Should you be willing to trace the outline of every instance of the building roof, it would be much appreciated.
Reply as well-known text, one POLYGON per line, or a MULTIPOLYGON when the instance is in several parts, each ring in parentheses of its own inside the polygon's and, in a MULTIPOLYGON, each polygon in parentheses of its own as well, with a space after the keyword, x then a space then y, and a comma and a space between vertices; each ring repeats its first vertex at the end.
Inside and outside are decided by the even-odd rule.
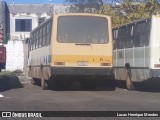
POLYGON ((57 13, 57 11, 62 13, 65 12, 67 7, 68 7, 67 5, 59 4, 53 4, 55 5, 47 4, 10 4, 8 5, 10 13, 13 14, 22 13, 26 13, 30 14, 33 13, 38 14, 45 13, 50 14, 54 9, 54 13, 57 13))

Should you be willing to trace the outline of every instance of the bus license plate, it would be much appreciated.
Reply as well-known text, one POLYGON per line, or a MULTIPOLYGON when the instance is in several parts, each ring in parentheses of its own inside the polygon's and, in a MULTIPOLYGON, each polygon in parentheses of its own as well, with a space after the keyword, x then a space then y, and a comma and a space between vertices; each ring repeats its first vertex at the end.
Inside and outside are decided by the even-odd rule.
POLYGON ((78 61, 77 64, 79 66, 88 66, 88 62, 86 61, 78 61))

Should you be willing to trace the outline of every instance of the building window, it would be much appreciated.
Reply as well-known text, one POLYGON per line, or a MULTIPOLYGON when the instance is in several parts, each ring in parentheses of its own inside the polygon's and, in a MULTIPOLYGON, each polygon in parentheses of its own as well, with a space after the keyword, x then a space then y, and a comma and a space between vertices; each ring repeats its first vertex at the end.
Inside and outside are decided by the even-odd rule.
POLYGON ((15 22, 15 31, 18 32, 30 32, 32 29, 32 19, 16 19, 15 22))

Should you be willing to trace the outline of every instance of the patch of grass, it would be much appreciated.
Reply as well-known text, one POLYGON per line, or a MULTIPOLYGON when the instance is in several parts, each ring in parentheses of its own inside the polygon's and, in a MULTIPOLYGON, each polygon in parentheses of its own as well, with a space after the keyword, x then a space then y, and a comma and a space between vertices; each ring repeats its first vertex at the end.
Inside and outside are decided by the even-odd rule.
POLYGON ((13 70, 12 75, 14 75, 18 76, 22 74, 23 72, 24 71, 18 69, 14 71, 13 70))
POLYGON ((9 76, 13 75, 11 71, 2 71, 1 73, 0 71, 0 76, 9 76))

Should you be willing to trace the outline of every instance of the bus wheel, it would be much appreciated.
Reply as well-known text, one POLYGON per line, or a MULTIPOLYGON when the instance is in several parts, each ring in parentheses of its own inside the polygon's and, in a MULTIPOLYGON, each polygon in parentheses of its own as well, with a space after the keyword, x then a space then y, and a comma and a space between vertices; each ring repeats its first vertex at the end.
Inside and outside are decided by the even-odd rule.
POLYGON ((46 90, 47 88, 46 82, 45 82, 44 78, 41 78, 41 86, 43 90, 46 90))
POLYGON ((34 78, 33 77, 31 81, 32 85, 41 85, 40 79, 34 78))
POLYGON ((47 86, 46 81, 45 82, 43 71, 42 71, 41 84, 42 89, 45 90, 46 90, 47 86))
POLYGON ((31 81, 32 85, 36 85, 36 81, 35 78, 32 78, 31 81))
POLYGON ((126 70, 126 86, 128 90, 134 90, 135 89, 132 81, 132 76, 131 69, 129 63, 127 63, 125 64, 126 70))

